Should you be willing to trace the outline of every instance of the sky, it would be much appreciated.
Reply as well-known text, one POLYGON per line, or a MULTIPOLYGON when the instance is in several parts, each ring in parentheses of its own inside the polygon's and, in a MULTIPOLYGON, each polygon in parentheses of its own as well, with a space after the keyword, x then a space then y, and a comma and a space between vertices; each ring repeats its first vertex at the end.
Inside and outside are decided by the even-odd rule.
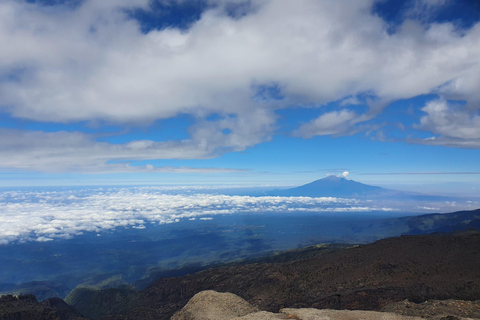
POLYGON ((1 0, 0 8, 0 186, 174 184, 300 185, 321 178, 328 174, 348 171, 351 179, 371 184, 433 190, 476 194, 480 188, 480 3, 476 0, 354 0, 350 1, 280 0, 1 0))

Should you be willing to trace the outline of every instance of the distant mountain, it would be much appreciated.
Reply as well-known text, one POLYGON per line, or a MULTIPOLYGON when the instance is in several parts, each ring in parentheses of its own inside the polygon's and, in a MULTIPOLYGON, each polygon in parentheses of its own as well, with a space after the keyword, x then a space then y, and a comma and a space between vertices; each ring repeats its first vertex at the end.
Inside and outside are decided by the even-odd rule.
POLYGON ((431 233, 447 233, 466 232, 469 230, 480 230, 480 209, 474 210, 445 213, 439 213, 401 217, 396 217, 389 219, 357 224, 355 227, 352 227, 352 234, 380 234, 383 232, 388 232, 389 236, 430 234, 431 233))
POLYGON ((408 231, 403 234, 416 235, 435 232, 438 232, 448 233, 468 229, 475 229, 480 230, 480 209, 464 211, 459 211, 445 214, 439 213, 407 217, 398 218, 395 223, 398 225, 405 224, 408 226, 408 231))
POLYGON ((334 197, 349 198, 366 197, 375 198, 380 197, 384 199, 391 199, 400 198, 414 200, 446 200, 445 197, 426 195, 420 193, 406 192, 363 184, 343 177, 333 176, 329 176, 298 187, 284 190, 275 190, 268 193, 268 195, 275 196, 293 196, 316 197, 334 197))
POLYGON ((294 196, 323 197, 349 197, 362 196, 388 192, 389 190, 380 187, 372 186, 353 181, 342 177, 332 176, 328 176, 328 177, 314 181, 310 183, 297 187, 285 190, 280 190, 274 191, 275 195, 294 196))

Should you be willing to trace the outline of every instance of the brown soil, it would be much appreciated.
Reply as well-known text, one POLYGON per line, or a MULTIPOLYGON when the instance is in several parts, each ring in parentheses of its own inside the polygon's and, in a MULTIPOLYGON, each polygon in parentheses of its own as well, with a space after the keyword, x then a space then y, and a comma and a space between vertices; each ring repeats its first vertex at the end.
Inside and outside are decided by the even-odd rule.
POLYGON ((413 303, 407 300, 390 304, 383 308, 381 311, 388 312, 393 312, 399 314, 410 316, 416 316, 431 319, 443 318, 453 320, 459 317, 480 319, 480 300, 476 301, 462 301, 449 299, 447 300, 434 300, 428 301, 418 304, 413 303))

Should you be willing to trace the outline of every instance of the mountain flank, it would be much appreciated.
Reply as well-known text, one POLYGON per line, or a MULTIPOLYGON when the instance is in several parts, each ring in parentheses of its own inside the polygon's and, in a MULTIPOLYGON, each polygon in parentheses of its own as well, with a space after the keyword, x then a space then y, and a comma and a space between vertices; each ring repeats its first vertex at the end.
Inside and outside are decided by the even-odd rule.
POLYGON ((294 196, 317 197, 352 197, 365 196, 382 193, 390 192, 390 190, 379 187, 364 184, 347 179, 343 177, 338 177, 332 175, 295 188, 283 190, 277 190, 273 192, 275 195, 284 196, 294 196))
POLYGON ((468 229, 477 230, 475 229, 480 229, 480 209, 475 210, 459 211, 446 214, 438 213, 407 217, 398 218, 396 223, 404 223, 407 227, 407 233, 411 235, 416 235, 435 232, 450 232, 468 229))
MULTIPOLYGON (((243 319, 352 319, 352 315, 367 319, 376 319, 377 313, 357 313, 358 310, 379 311, 438 320, 470 318, 480 318, 480 234, 477 230, 459 233, 404 236, 380 240, 371 244, 356 246, 336 246, 322 245, 293 250, 251 263, 242 263, 213 268, 181 277, 161 278, 139 292, 127 288, 123 291, 108 289, 99 291, 91 290, 80 290, 70 298, 81 310, 77 311, 58 298, 37 302, 34 296, 3 296, 0 300, 0 319, 31 320, 73 320, 92 311, 87 318, 107 320, 137 320, 169 319, 186 305, 192 297, 205 290, 213 290, 221 293, 228 292, 248 302, 242 308, 249 313, 234 315, 243 319), (357 310, 352 313, 344 310, 357 310)), ((385 312, 383 319, 405 319, 396 316, 392 318, 385 312)), ((227 304, 218 310, 232 309, 227 304)), ((212 303, 222 300, 216 297, 212 303)))
POLYGON ((75 306, 76 309, 81 311, 82 315, 91 319, 95 319, 107 315, 123 314, 130 310, 135 304, 137 300, 138 291, 129 286, 122 286, 114 288, 99 289, 84 287, 80 287, 73 290, 64 300, 70 305, 75 306))
POLYGON ((186 276, 160 279, 139 293, 137 303, 127 314, 103 319, 131 320, 142 319, 168 319, 179 310, 196 294, 205 290, 214 290, 218 292, 230 292, 241 297, 260 310, 277 313, 283 308, 302 308, 360 310, 379 311, 391 303, 399 302, 407 299, 412 302, 419 303, 434 299, 440 300, 453 299, 471 301, 480 300, 480 234, 473 232, 464 234, 405 236, 380 240, 374 243, 350 248, 345 250, 282 262, 256 263, 223 267, 206 270, 186 276))
POLYGON ((0 298, 0 319, 3 320, 81 320, 83 319, 75 308, 69 305, 59 298, 53 298, 38 302, 34 295, 23 295, 19 296, 5 295, 0 298))
POLYGON ((275 190, 267 194, 271 196, 284 196, 307 197, 329 197, 352 198, 363 198, 367 197, 371 198, 394 199, 417 200, 418 201, 427 200, 431 201, 438 200, 452 200, 452 197, 444 197, 432 195, 427 195, 419 193, 401 191, 374 186, 369 185, 358 182, 342 177, 332 175, 298 187, 282 190, 275 190))

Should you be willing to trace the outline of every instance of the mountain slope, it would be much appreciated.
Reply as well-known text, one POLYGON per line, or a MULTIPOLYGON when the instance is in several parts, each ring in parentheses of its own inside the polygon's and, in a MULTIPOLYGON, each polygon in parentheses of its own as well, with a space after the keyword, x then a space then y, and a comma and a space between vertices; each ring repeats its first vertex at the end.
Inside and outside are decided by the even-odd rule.
POLYGON ((465 211, 460 211, 444 214, 440 213, 398 218, 397 221, 401 223, 405 223, 408 227, 408 234, 413 235, 435 232, 449 232, 470 229, 480 229, 480 209, 475 210, 465 211))
POLYGON ((374 243, 327 254, 280 263, 258 263, 210 269, 182 277, 160 279, 147 288, 141 291, 136 305, 126 316, 118 316, 113 319, 167 319, 177 310, 184 306, 192 296, 203 290, 213 290, 221 292, 231 292, 238 295, 262 310, 276 312, 281 308, 303 308, 307 307, 320 308, 378 310, 389 303, 408 299, 415 302, 420 302, 432 299, 447 299, 476 300, 480 295, 480 256, 477 251, 480 246, 480 234, 405 236, 380 240, 374 243))
POLYGON ((5 320, 82 320, 81 316, 75 309, 75 308, 69 305, 59 298, 53 298, 40 302, 32 295, 22 295, 18 296, 8 295, 0 296, 0 319, 5 320))
POLYGON ((347 197, 362 196, 389 192, 389 190, 374 186, 371 186, 340 177, 332 176, 328 176, 328 177, 311 182, 302 186, 285 190, 279 190, 274 192, 278 195, 293 196, 299 196, 318 197, 322 196, 327 197, 347 197))
POLYGON ((267 194, 271 196, 293 196, 316 197, 329 197, 352 198, 358 198, 367 197, 371 198, 394 199, 423 200, 427 200, 431 201, 436 200, 455 200, 449 196, 449 198, 418 193, 401 191, 363 184, 343 177, 333 176, 329 176, 298 187, 284 190, 275 190, 267 194))

